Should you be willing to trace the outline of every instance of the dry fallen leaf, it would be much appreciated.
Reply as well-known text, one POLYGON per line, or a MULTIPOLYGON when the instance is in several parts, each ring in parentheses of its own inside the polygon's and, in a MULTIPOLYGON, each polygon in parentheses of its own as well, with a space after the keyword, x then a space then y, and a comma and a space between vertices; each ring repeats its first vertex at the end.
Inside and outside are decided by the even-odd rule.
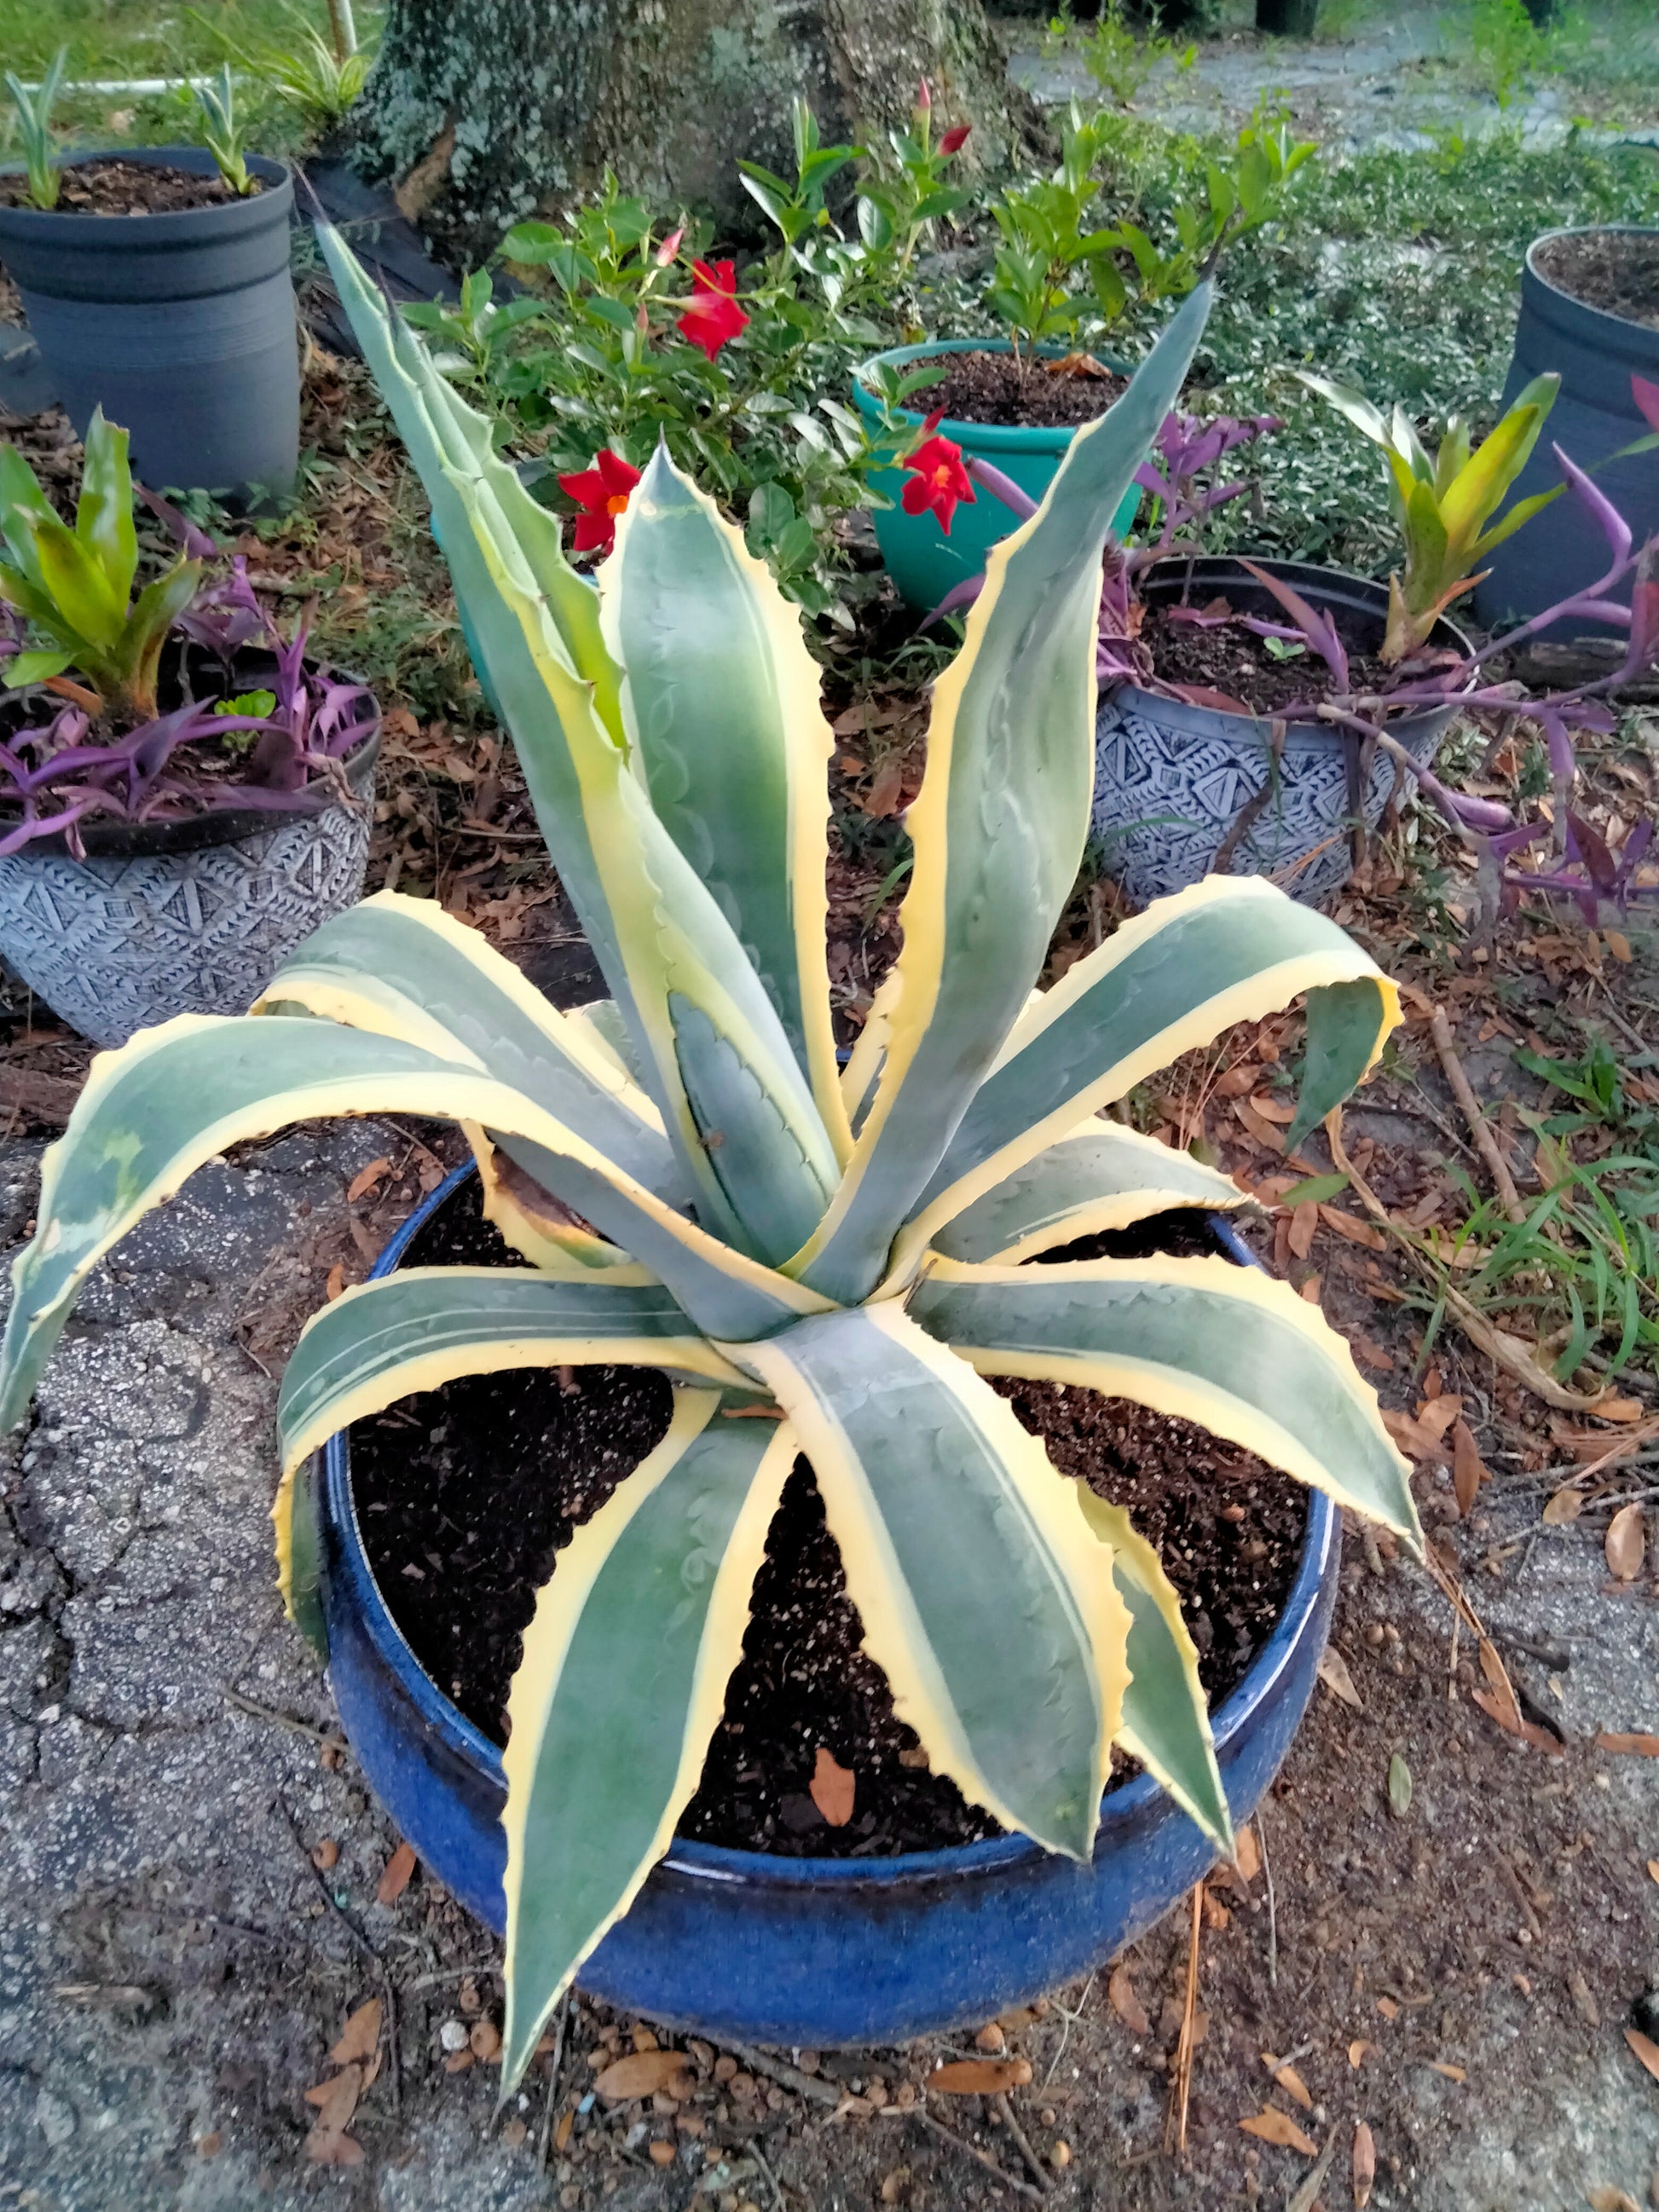
POLYGON ((331 1303, 341 1296, 345 1286, 343 1265, 337 1261, 330 1269, 325 1285, 325 1300, 331 1303))
POLYGON ((1261 1871, 1260 1851, 1252 1828, 1246 1826, 1237 1831, 1235 1836, 1236 1857, 1235 1863, 1240 1875, 1246 1882, 1253 1881, 1261 1871))
POLYGON ((1640 2209, 1626 2191, 1608 2185, 1591 2188, 1586 2191, 1586 2202, 1594 2212, 1640 2212, 1640 2209))
POLYGON ((395 1904, 407 1887, 416 1866, 416 1855, 412 1845, 405 1841, 399 1844, 388 1861, 377 1886, 376 1902, 385 1907, 395 1904))
POLYGON ((1320 1679, 1340 1699, 1354 1710, 1363 1711, 1364 1706, 1346 1662, 1340 1651, 1334 1647, 1328 1645, 1319 1662, 1317 1672, 1320 1679))
POLYGON ((1455 2084, 1461 2085, 1467 2081, 1466 2069, 1448 2062, 1428 2062, 1433 2069, 1455 2084))
POLYGON ((1616 1512, 1608 1524, 1604 1540, 1604 1551, 1609 1571, 1620 1581, 1632 1581, 1640 1573, 1646 1548, 1642 1505, 1633 1501, 1616 1512))
POLYGON ((1597 1748, 1617 1754, 1659 1757, 1659 1735, 1647 1732, 1624 1733, 1599 1731, 1595 1740, 1597 1748))
POLYGON ((1304 2111, 1312 2111, 1313 2099, 1302 2078, 1292 2065, 1275 2063, 1267 2053, 1263 2055, 1264 2063, 1267 2063, 1276 2082, 1304 2111))
POLYGON ((1607 1396, 1595 1401, 1590 1409, 1597 1419, 1624 1425, 1640 1421, 1648 1409, 1643 1401, 1632 1397, 1607 1396))
POLYGON ((1638 2031, 1626 2027, 1624 2032, 1626 2042, 1633 2054, 1655 2080, 1659 2080, 1659 2045, 1638 2031))
POLYGON ((1364 2212, 1370 2201, 1375 2179, 1376 2158, 1374 2138, 1367 2123, 1360 2121, 1356 2124, 1352 2157, 1352 2202, 1356 2212, 1364 2212))
POLYGON ((1265 2106, 1260 2113, 1243 2119, 1238 2124, 1241 2130, 1270 2143, 1296 2149, 1310 2158, 1318 2155, 1316 2147, 1290 2117, 1279 2108, 1265 2106))
POLYGON ((1257 1091, 1252 1095, 1250 1102, 1257 1112, 1270 1122, 1286 1127, 1294 1121, 1296 1110, 1293 1102, 1278 1098, 1267 1091, 1257 1091))
POLYGON ((355 2112, 362 2086, 362 2069, 351 2063, 326 2084, 319 2085, 324 2094, 307 2092, 307 2100, 319 2105, 318 2117, 303 2142, 305 2155, 315 2164, 354 2166, 362 2161, 362 2148, 344 2132, 355 2112))
POLYGON ((1362 2065, 1364 2059, 1376 2047, 1368 2040, 1361 2039, 1352 2041, 1348 2046, 1347 2056, 1351 2068, 1356 2070, 1362 2065))
POLYGON ((1461 1516, 1467 1518, 1473 1509, 1481 1484, 1490 1478, 1473 1435, 1466 1422, 1461 1418, 1454 1424, 1452 1433, 1454 1451, 1453 1461, 1454 1491, 1461 1516))
POLYGON ((1387 2020, 1392 2021, 1399 2016, 1400 2006, 1396 2001, 1385 1996, 1378 1998, 1376 2009, 1387 2020))
POLYGON ((1034 2074, 1029 2059, 962 2060, 945 2063, 927 2078, 925 2086, 927 2091, 951 2094, 995 2094, 1030 2084, 1034 2074))
POLYGON ((389 1158, 380 1157, 371 1162, 356 1175, 349 1185, 346 1194, 348 1203, 355 1204, 374 1188, 392 1170, 392 1164, 389 1158))
POLYGON ((1316 1200, 1309 1200, 1297 1204, 1292 1213, 1288 1231, 1288 1247, 1296 1258, 1308 1259, 1319 1220, 1319 1207, 1316 1200))
POLYGON ((1647 1862, 1647 1870, 1656 1883, 1659 1883, 1659 1859, 1651 1859, 1647 1862))
POLYGON ((853 1814, 855 1795, 855 1775, 840 1765, 824 1747, 817 1747, 815 1771, 809 1784, 810 1796, 827 1824, 833 1827, 845 1826, 853 1814))
POLYGON ((684 2051, 632 2051, 614 2061, 600 2072, 593 2086, 599 2096, 611 2102, 622 2102, 654 2095, 659 2092, 676 2094, 672 2086, 682 2076, 690 2087, 689 2061, 684 2051))
POLYGON ((1389 1241, 1384 1232, 1373 1224, 1326 1202, 1319 1204, 1320 1217, 1325 1226, 1347 1241, 1375 1251, 1387 1251, 1389 1241))
POLYGON ((1133 2036, 1144 2037, 1150 2033, 1150 2021, 1133 1990, 1126 1967, 1120 1962, 1112 1968, 1108 1986, 1109 2001, 1120 2019, 1133 2036))
POLYGON ((1584 1501, 1582 1492, 1571 1487, 1563 1487, 1552 1496, 1544 1507, 1540 1519, 1547 1524, 1555 1526, 1563 1525, 1575 1521, 1582 1511, 1584 1501))
POLYGON ((337 2066, 370 2058, 378 2046, 382 2017, 382 2001, 377 1997, 367 2001, 351 2014, 339 2039, 328 2055, 337 2066))

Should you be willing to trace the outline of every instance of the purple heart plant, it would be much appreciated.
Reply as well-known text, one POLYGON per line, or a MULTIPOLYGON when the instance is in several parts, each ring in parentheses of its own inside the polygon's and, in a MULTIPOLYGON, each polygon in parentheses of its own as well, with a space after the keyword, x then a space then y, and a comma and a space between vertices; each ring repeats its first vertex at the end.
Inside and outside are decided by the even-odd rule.
POLYGON ((0 446, 0 686, 9 696, 0 700, 0 857, 43 837, 60 836, 75 858, 85 857, 82 825, 93 816, 125 823, 171 822, 209 812, 310 812, 335 799, 353 804, 340 764, 378 728, 379 708, 367 688, 308 662, 307 619, 286 639, 255 594, 240 557, 216 577, 206 567, 219 549, 167 502, 143 495, 180 545, 179 556, 162 575, 134 593, 138 560, 125 433, 95 415, 88 429, 82 483, 73 528, 58 515, 21 454, 0 446), (161 705, 163 671, 173 697, 161 705), (246 689, 251 658, 257 683, 246 689))

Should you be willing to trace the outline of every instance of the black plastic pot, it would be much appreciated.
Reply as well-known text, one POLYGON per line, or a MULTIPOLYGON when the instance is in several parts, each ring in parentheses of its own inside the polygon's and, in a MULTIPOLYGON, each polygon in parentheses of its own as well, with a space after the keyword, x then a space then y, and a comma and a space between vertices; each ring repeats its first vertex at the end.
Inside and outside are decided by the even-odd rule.
MULTIPOLYGON (((297 465, 300 388, 295 305, 288 255, 293 184, 283 164, 251 155, 248 165, 265 186, 256 197, 190 210, 124 217, 0 206, 0 260, 18 286, 31 329, 59 400, 82 435, 95 406, 130 432, 134 473, 154 489, 201 489, 244 500, 256 489, 281 495, 291 487, 297 465)), ((198 148, 122 149, 122 160, 213 174, 212 157, 198 148)))
MULTIPOLYGON (((1533 377, 1552 370, 1561 375, 1562 386, 1540 442, 1514 489, 1516 499, 1548 489, 1561 479, 1551 447, 1556 443, 1582 467, 1595 470, 1596 482, 1632 526, 1638 544, 1659 528, 1659 457, 1650 452, 1604 467, 1597 465, 1648 430, 1632 395, 1632 374, 1659 381, 1659 330, 1638 325, 1568 296, 1538 272, 1535 257, 1551 240, 1584 233, 1558 230, 1534 240, 1525 258, 1514 356, 1502 398, 1505 408, 1533 377)), ((1607 541, 1570 494, 1557 501, 1494 552, 1487 580, 1477 592, 1476 606, 1480 623, 1492 629, 1536 615, 1575 588, 1592 583, 1607 567, 1607 541)), ((1545 634, 1559 636, 1612 629, 1577 621, 1545 634)), ((1636 226, 1596 226, 1601 229, 1635 230, 1636 226)), ((1629 582, 1615 595, 1629 601, 1629 582)))

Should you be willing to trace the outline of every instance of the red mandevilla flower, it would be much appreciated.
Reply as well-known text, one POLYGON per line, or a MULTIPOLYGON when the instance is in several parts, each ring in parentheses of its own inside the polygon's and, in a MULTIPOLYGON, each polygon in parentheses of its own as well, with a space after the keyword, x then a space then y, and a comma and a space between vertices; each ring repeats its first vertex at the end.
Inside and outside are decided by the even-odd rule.
POLYGON ((677 323, 681 335, 713 361, 721 348, 745 328, 750 318, 737 301, 734 264, 729 258, 712 265, 700 259, 693 263, 695 297, 677 323))
POLYGON ((943 534, 949 537, 955 507, 960 503, 976 504, 976 495, 957 443, 934 434, 943 410, 929 415, 924 424, 924 439, 903 465, 913 476, 902 492, 902 511, 916 516, 930 509, 937 514, 943 534))
POLYGON ((939 142, 939 151, 941 156, 951 156, 959 152, 969 136, 970 125, 963 124, 951 127, 943 133, 939 142))
POLYGON ((592 470, 558 476, 559 487, 584 510, 576 520, 574 541, 574 550, 610 552, 614 544, 617 517, 626 509, 632 489, 641 480, 641 472, 609 447, 597 453, 592 470))

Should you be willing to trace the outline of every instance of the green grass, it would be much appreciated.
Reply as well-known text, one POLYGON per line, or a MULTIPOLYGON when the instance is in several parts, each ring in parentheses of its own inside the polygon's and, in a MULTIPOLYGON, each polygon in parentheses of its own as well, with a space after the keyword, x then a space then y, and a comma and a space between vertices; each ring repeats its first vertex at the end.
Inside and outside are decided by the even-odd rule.
MULTIPOLYGON (((0 0, 0 55, 25 82, 34 82, 61 44, 69 46, 69 82, 180 76, 214 70, 227 56, 219 33, 237 46, 294 46, 297 23, 307 22, 328 39, 329 20, 325 0, 204 0, 193 9, 185 0, 0 0)), ((66 143, 161 143, 199 138, 195 104, 187 89, 138 96, 66 92, 58 103, 54 121, 66 143)), ((307 134, 292 110, 256 83, 243 80, 238 88, 253 148, 281 155, 300 151, 307 134)), ((354 11, 359 39, 367 46, 377 36, 383 9, 360 0, 354 11)), ((0 157, 13 143, 10 104, 0 102, 0 157)))

